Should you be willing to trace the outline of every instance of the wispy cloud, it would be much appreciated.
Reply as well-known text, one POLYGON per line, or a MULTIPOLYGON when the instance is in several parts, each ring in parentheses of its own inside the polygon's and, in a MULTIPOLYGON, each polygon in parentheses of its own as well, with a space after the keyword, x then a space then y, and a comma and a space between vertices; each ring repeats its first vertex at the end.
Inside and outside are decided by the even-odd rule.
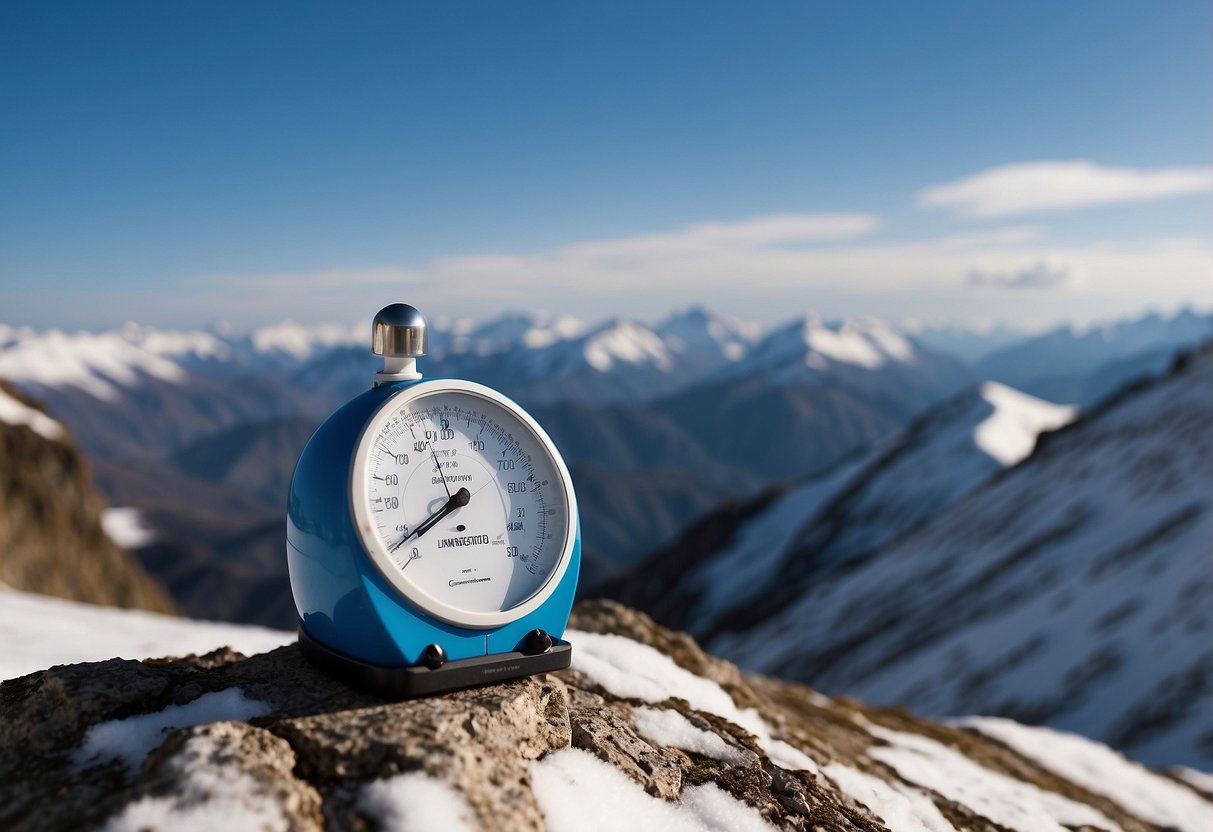
POLYGON ((497 252, 440 257, 425 262, 379 268, 333 268, 315 272, 233 275, 193 283, 197 308, 213 305, 216 296, 235 309, 262 310, 266 320, 294 315, 304 319, 354 318, 372 307, 404 298, 445 314, 478 316, 516 307, 556 309, 581 315, 632 314, 645 307, 669 307, 697 301, 772 318, 812 308, 832 314, 942 314, 948 309, 991 316, 1020 314, 1019 297, 1034 316, 1093 315, 1153 303, 1208 302, 1213 295, 1207 276, 1213 271, 1213 252, 1207 239, 1187 238, 1065 244, 1050 239, 1042 227, 1007 226, 910 241, 865 238, 881 224, 875 216, 833 214, 750 218, 734 222, 702 223, 669 232, 579 242, 534 252, 497 252), (1034 292, 986 293, 971 291, 971 286, 1051 290, 1049 309, 1040 309, 1034 292))
POLYGON ((1054 289, 1070 281, 1074 272, 1073 268, 1064 264, 1041 261, 1014 271, 999 273, 987 272, 972 268, 966 278, 965 284, 972 287, 986 287, 1006 289, 1054 289))
POLYGON ((917 203, 920 207, 953 209, 963 216, 973 218, 1001 217, 1119 203, 1150 201, 1213 192, 1213 166, 1156 168, 1150 169, 1103 166, 1086 160, 1026 162, 995 167, 955 181, 927 187, 919 193, 917 203))

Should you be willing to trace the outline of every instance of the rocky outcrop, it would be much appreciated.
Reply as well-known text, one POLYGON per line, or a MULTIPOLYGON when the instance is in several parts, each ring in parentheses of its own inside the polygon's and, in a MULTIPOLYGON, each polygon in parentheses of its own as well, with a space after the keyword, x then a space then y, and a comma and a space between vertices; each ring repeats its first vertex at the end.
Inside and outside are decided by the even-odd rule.
POLYGON ((0 397, 29 417, 22 423, 0 419, 0 581, 14 588, 81 601, 170 612, 175 608, 165 592, 143 569, 131 554, 114 544, 104 533, 100 517, 105 503, 94 488, 86 460, 64 427, 46 416, 38 406, 9 385, 0 380, 0 397))
POLYGON ((733 665, 704 653, 690 637, 658 627, 643 614, 606 602, 579 606, 573 624, 574 666, 565 671, 413 701, 389 702, 317 674, 293 645, 248 658, 228 650, 171 660, 106 662, 56 667, 0 685, 0 827, 13 830, 78 829, 465 829, 512 830, 630 828, 852 830, 1155 829, 1213 818, 1213 807, 1194 788, 1120 760, 1138 778, 1120 799, 1114 790, 1076 782, 972 729, 925 721, 900 711, 868 708, 847 699, 831 700, 799 685, 743 675, 733 665), (1187 815, 1142 817, 1143 784, 1170 794, 1187 815))

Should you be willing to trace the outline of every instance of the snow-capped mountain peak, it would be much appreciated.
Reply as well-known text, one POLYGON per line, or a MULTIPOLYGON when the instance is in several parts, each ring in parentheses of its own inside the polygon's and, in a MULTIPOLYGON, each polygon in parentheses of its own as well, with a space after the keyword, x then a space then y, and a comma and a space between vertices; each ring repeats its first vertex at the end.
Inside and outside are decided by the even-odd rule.
POLYGON ((684 355, 702 356, 716 362, 736 362, 745 357, 761 332, 756 325, 744 324, 701 307, 696 306, 670 316, 659 324, 655 331, 664 338, 671 349, 684 355))
POLYGON ((911 365, 917 358, 911 341, 883 322, 871 319, 860 319, 829 322, 815 318, 804 318, 776 330, 756 346, 751 356, 755 363, 765 365, 799 363, 813 370, 824 371, 834 364, 848 365, 868 370, 877 370, 892 363, 911 365))
POLYGON ((643 325, 627 320, 618 319, 609 322, 587 334, 581 346, 581 353, 590 366, 602 373, 610 372, 617 364, 653 366, 663 372, 671 372, 674 367, 674 361, 664 340, 656 333, 643 325))

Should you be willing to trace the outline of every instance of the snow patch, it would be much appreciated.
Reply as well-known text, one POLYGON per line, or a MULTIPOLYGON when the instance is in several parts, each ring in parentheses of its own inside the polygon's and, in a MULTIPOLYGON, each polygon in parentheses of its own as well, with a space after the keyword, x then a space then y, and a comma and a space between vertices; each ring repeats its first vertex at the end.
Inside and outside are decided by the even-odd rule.
POLYGON ((474 832, 479 828, 474 813, 465 796, 450 784, 420 772, 409 772, 389 778, 374 781, 361 790, 357 803, 358 810, 377 820, 380 828, 397 832, 430 832, 437 829, 446 832, 474 832))
POLYGON ((531 765, 533 790, 550 832, 633 832, 644 829, 660 829, 664 832, 769 832, 773 829, 755 809, 735 799, 712 784, 684 789, 680 803, 671 803, 647 794, 641 787, 616 768, 581 749, 567 748, 550 753, 531 765))
POLYGON ((1177 766, 1172 769, 1172 772, 1175 776, 1202 791, 1209 794, 1213 794, 1213 774, 1206 773, 1198 770, 1183 766, 1177 766))
POLYGON ((103 832, 141 832, 160 829, 178 832, 209 832, 216 829, 244 829, 265 832, 284 832, 290 827, 275 798, 251 777, 237 767, 221 763, 223 748, 210 736, 195 736, 186 742, 181 753, 173 757, 167 764, 176 774, 175 782, 181 793, 168 797, 145 797, 128 805, 102 827, 103 832))
POLYGON ((795 747, 781 740, 774 739, 767 735, 758 737, 760 745, 771 761, 782 768, 793 771, 807 771, 815 774, 819 772, 819 768, 814 760, 795 747))
POLYGON ((295 633, 253 626, 192 620, 143 611, 111 608, 37 595, 4 588, 0 590, 0 643, 5 647, 0 653, 0 679, 16 678, 54 665, 105 660, 115 657, 137 659, 194 653, 202 654, 226 645, 248 655, 264 652, 296 641, 295 633))
POLYGON ((886 741, 889 745, 869 747, 867 753, 869 757, 892 767, 902 779, 966 806, 997 824, 1022 832, 1066 832, 1071 827, 1094 826, 1110 831, 1121 828, 1094 808, 978 765, 958 752, 924 736, 895 731, 869 724, 866 729, 874 736, 886 741))
POLYGON ((680 795, 680 802, 693 816, 703 829, 719 832, 774 832, 775 827, 766 821, 756 809, 730 795, 714 783, 705 783, 700 785, 685 788, 680 795))
POLYGON ((143 518, 138 509, 130 507, 113 507, 103 510, 101 519, 102 527, 107 536, 118 546, 130 550, 138 549, 151 544, 156 538, 154 531, 145 525, 143 518))
POLYGON ((710 757, 731 765, 746 765, 756 760, 756 755, 749 751, 730 744, 718 735, 694 726, 682 713, 669 709, 646 708, 638 708, 633 711, 633 723, 641 737, 659 746, 671 746, 710 757))
POLYGON ((993 412, 973 430, 973 441, 980 449, 1003 465, 1008 467, 1016 464, 1032 453, 1039 433, 1059 428, 1073 421, 1078 414, 1077 407, 1056 405, 1031 396, 996 382, 985 382, 980 389, 980 396, 994 408, 993 412))
POLYGON ((24 425, 46 439, 55 440, 61 439, 65 432, 61 424, 37 409, 30 406, 8 394, 4 389, 0 388, 0 422, 16 425, 24 425))
POLYGON ((970 717, 958 722, 999 741, 1045 768, 1097 794, 1103 795, 1133 814, 1159 826, 1187 832, 1206 832, 1213 829, 1213 805, 1194 794, 1190 790, 1129 760, 1110 748, 1080 736, 1047 728, 1026 726, 1004 718, 970 717))
POLYGON ((802 752, 774 737, 756 709, 739 709, 729 694, 716 683, 681 668, 670 658, 654 648, 615 634, 598 634, 569 630, 567 638, 577 645, 571 666, 617 696, 659 703, 671 698, 682 698, 694 709, 715 714, 750 732, 770 759, 781 767, 793 770, 818 771, 815 762, 802 752))
POLYGON ((671 698, 682 698, 693 708, 718 715, 756 735, 767 735, 767 728, 755 709, 738 709, 729 694, 714 682, 681 668, 668 656, 653 648, 622 636, 611 634, 599 634, 570 630, 566 637, 578 647, 573 652, 572 667, 617 696, 659 703, 671 698))
POLYGON ((83 767, 119 759, 132 771, 138 768, 147 754, 161 743, 167 730, 231 720, 246 720, 269 713, 272 709, 267 703, 246 698, 241 688, 230 688, 222 691, 207 693, 184 705, 169 706, 160 711, 97 724, 90 728, 81 745, 73 755, 73 764, 83 767))
POLYGON ((885 825, 895 832, 953 832, 954 828, 942 815, 931 799, 922 791, 905 786, 900 786, 842 764, 830 763, 823 768, 823 773, 833 781, 841 791, 863 804, 883 821, 885 825))

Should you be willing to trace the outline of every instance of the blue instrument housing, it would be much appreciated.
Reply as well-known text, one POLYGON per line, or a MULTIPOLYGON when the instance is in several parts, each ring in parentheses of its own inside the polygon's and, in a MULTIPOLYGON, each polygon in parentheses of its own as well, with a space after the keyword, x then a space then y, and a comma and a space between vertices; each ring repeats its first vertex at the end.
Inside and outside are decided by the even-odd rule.
POLYGON ((292 590, 303 629, 309 637, 335 651, 373 665, 395 667, 419 665, 426 646, 438 643, 451 661, 521 650, 526 634, 539 628, 557 640, 562 637, 572 608, 581 560, 580 530, 578 525, 569 565, 554 592, 535 610, 512 623, 487 629, 465 628, 440 621, 411 606, 385 579, 368 554, 356 530, 351 510, 351 474, 356 446, 366 424, 389 399, 406 388, 436 379, 389 383, 366 391, 333 413, 313 434, 296 465, 289 494, 286 550, 292 590))

